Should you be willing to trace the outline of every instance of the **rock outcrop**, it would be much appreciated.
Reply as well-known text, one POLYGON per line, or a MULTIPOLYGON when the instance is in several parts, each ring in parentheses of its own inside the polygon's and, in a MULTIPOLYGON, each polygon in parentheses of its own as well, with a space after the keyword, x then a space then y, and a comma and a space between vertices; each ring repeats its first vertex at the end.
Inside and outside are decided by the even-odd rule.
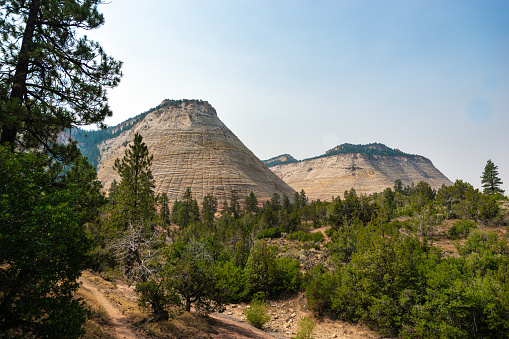
POLYGON ((155 193, 167 193, 170 201, 181 198, 186 188, 190 187, 194 197, 200 202, 207 193, 217 197, 220 203, 225 199, 229 200, 232 191, 236 190, 241 199, 253 191, 259 200, 269 199, 275 193, 293 198, 294 190, 272 172, 220 121, 214 108, 207 102, 195 100, 173 101, 165 100, 157 109, 149 112, 131 128, 110 139, 105 140, 98 146, 100 153, 100 161, 98 167, 98 177, 105 189, 109 188, 114 179, 121 180, 113 166, 115 159, 123 157, 126 149, 136 133, 140 133, 150 152, 153 156, 152 170, 156 184, 155 193))
POLYGON ((344 191, 353 188, 360 194, 369 194, 380 192, 389 187, 393 188, 395 180, 400 179, 404 185, 416 184, 421 181, 426 181, 434 188, 439 189, 443 184, 452 185, 451 181, 446 177, 425 157, 412 155, 376 155, 357 153, 343 153, 304 160, 299 162, 277 165, 269 168, 296 191, 304 190, 309 199, 331 200, 332 196, 343 196, 344 191))

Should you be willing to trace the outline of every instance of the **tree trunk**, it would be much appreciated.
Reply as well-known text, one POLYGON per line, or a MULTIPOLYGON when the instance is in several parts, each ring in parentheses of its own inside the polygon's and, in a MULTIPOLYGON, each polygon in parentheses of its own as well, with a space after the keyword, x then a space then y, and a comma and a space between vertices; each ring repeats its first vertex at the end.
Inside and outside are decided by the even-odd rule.
MULTIPOLYGON (((26 83, 30 61, 30 55, 33 49, 33 38, 38 14, 40 7, 40 0, 32 0, 29 6, 29 14, 27 20, 20 50, 18 56, 18 60, 16 65, 15 74, 12 81, 11 99, 17 99, 19 105, 21 106, 26 99, 27 91, 26 83)), ((14 151, 15 143, 18 132, 19 117, 14 119, 7 125, 2 125, 2 134, 0 138, 0 144, 8 143, 12 151, 14 151)), ((17 114, 16 112, 11 112, 11 116, 17 114)))

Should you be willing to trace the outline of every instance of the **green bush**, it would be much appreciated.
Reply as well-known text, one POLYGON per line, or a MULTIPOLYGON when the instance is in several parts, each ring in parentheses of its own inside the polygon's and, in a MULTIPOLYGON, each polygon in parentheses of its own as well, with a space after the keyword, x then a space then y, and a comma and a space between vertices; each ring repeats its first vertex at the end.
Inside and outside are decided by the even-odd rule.
POLYGON ((461 220, 454 223, 447 233, 448 236, 453 239, 459 239, 467 237, 469 234, 471 229, 473 229, 477 227, 477 223, 474 222, 470 220, 461 220))
POLYGON ((180 301, 177 295, 171 291, 161 286, 161 282, 151 280, 149 281, 136 283, 135 291, 139 296, 138 301, 140 307, 150 310, 152 313, 152 321, 167 320, 171 317, 178 315, 178 311, 170 314, 169 307, 173 305, 180 305, 180 301))
POLYGON ((245 269, 246 283, 246 295, 253 295, 258 292, 262 292, 268 295, 274 288, 277 284, 277 272, 276 247, 269 247, 265 240, 261 240, 255 244, 248 257, 245 269))
POLYGON ((294 292, 298 290, 301 284, 302 280, 302 275, 300 271, 300 260, 293 260, 288 257, 283 257, 278 259, 277 260, 277 280, 276 284, 272 289, 273 292, 294 292))
POLYGON ((307 305, 308 309, 319 316, 325 315, 331 311, 332 302, 331 299, 331 294, 337 286, 337 283, 334 276, 322 265, 318 263, 318 265, 306 273, 305 282, 307 305))
POLYGON ((281 229, 278 227, 274 227, 276 228, 271 228, 262 230, 257 233, 257 239, 262 239, 269 238, 271 239, 276 238, 280 238, 281 236, 281 229))
POLYGON ((332 237, 335 232, 336 232, 335 228, 332 227, 328 229, 325 232, 325 233, 328 237, 332 237))
POLYGON ((217 275, 218 280, 217 282, 220 289, 225 292, 226 302, 233 303, 237 303, 246 299, 245 288, 246 290, 246 276, 243 269, 237 266, 233 262, 229 261, 225 263, 216 267, 215 272, 217 275))
POLYGON ((268 308, 264 305, 264 300, 259 298, 255 297, 251 302, 248 309, 245 311, 248 323, 249 323, 257 328, 262 328, 264 324, 270 321, 271 317, 268 313, 268 308))

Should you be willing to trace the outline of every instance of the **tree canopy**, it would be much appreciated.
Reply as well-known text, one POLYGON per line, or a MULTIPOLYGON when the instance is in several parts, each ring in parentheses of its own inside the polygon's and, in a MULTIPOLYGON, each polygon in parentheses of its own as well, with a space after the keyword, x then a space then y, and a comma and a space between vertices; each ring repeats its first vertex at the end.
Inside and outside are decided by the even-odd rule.
POLYGON ((16 146, 31 147, 44 146, 49 149, 56 140, 57 134, 76 125, 101 124, 104 118, 112 115, 107 102, 106 89, 117 86, 121 77, 121 63, 108 56, 100 45, 84 36, 80 36, 77 32, 99 28, 104 22, 104 16, 96 9, 101 0, 32 0, 28 1, 10 0, 0 0, 0 33, 3 38, 0 43, 0 144, 8 143, 13 150, 16 146))
MULTIPOLYGON (((87 180, 87 175, 80 177, 76 175, 74 167, 71 171, 63 174, 46 157, 31 153, 21 152, 13 155, 5 146, 0 146, 0 237, 0 333, 6 333, 10 330, 19 331, 28 337, 30 333, 38 337, 77 337, 81 332, 81 326, 87 318, 87 312, 81 308, 81 302, 73 297, 73 293, 78 287, 77 279, 83 270, 89 267, 90 259, 88 253, 91 244, 85 232, 85 223, 90 220, 90 214, 82 212, 81 207, 96 209, 100 194, 92 180, 87 180)), ((80 160, 76 166, 88 165, 85 160, 80 160)))

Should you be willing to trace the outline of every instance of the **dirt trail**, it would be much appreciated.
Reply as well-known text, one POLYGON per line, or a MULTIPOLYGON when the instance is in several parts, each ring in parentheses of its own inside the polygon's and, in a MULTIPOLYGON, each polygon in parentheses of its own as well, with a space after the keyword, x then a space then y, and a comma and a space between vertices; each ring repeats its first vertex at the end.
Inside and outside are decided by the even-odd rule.
POLYGON ((275 337, 264 332, 250 325, 240 321, 239 320, 220 313, 214 313, 210 315, 208 322, 217 333, 218 334, 211 334, 211 337, 215 339, 269 339, 280 338, 279 336, 275 337))
POLYGON ((98 288, 93 282, 89 281, 86 277, 82 275, 79 281, 82 283, 82 287, 91 292, 92 294, 101 305, 110 319, 116 334, 117 338, 122 339, 135 339, 139 337, 129 328, 128 322, 128 318, 122 314, 122 312, 111 303, 98 288))

